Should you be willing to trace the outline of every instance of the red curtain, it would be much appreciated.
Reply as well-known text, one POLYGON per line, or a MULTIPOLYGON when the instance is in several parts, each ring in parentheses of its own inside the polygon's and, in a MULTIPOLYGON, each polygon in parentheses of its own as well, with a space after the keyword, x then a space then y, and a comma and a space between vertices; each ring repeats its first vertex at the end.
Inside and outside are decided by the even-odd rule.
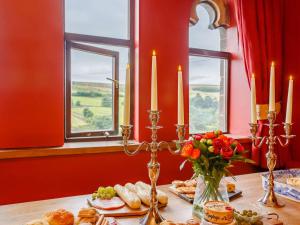
MULTIPOLYGON (((242 46, 245 66, 247 77, 249 82, 252 73, 255 73, 256 79, 257 104, 268 104, 269 92, 269 88, 270 66, 272 61, 275 61, 276 69, 276 102, 280 102, 282 97, 283 66, 283 38, 284 0, 236 0, 236 17, 238 28, 238 32, 240 44, 242 46)), ((257 149, 253 147, 252 152, 252 158, 256 161, 258 165, 265 167, 266 163, 265 154, 268 148, 264 145, 263 149, 257 149)), ((284 150, 277 146, 276 151, 278 157, 277 164, 280 167, 284 166, 287 156, 287 150, 284 150)), ((262 125, 265 121, 259 121, 260 125, 258 135, 268 135, 268 127, 262 125)), ((277 117, 277 122, 282 123, 282 115, 280 112, 277 117)), ((283 132, 283 128, 278 128, 277 133, 283 132)))

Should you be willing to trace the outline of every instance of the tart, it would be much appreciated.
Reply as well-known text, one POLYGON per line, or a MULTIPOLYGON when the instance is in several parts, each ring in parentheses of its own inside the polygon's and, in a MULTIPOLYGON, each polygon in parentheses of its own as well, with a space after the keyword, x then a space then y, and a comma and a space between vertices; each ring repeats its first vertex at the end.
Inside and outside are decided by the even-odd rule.
POLYGON ((224 202, 218 201, 210 201, 204 204, 204 218, 209 222, 211 222, 217 224, 228 224, 232 223, 234 216, 234 211, 232 207, 228 204, 224 202))

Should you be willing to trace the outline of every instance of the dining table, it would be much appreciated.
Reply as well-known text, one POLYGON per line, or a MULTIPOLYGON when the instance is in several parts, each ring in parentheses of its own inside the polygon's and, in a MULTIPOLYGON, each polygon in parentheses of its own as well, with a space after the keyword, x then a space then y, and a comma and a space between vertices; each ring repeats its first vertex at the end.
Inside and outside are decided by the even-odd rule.
MULTIPOLYGON (((87 198, 91 195, 78 195, 80 196, 75 196, 52 199, 20 203, 4 205, 0 206, 0 225, 25 225, 28 221, 42 217, 47 212, 62 208, 72 212, 76 216, 81 208, 87 207, 87 198)), ((274 213, 278 214, 281 221, 283 221, 284 225, 300 225, 300 203, 278 196, 279 200, 285 203, 285 206, 281 208, 273 208, 262 206, 257 200, 262 196, 264 191, 262 187, 261 174, 258 173, 249 174, 236 176, 236 189, 237 189, 242 191, 242 195, 232 200, 229 204, 235 208, 248 207, 253 207, 258 209, 265 213, 274 213)), ((184 222, 192 218, 192 204, 180 198, 169 190, 170 185, 162 185, 157 187, 169 195, 169 201, 167 206, 160 209, 160 212, 164 218, 173 221, 184 222)), ((116 219, 119 225, 138 225, 141 217, 135 216, 129 217, 117 217, 116 219)))

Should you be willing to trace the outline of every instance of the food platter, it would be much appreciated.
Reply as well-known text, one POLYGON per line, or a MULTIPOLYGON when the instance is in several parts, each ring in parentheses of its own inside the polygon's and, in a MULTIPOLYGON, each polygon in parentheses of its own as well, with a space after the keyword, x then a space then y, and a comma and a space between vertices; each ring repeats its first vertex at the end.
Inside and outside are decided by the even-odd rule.
MULTIPOLYGON (((89 206, 96 208, 99 214, 102 214, 106 216, 107 217, 117 217, 136 216, 140 216, 145 215, 148 211, 149 207, 146 207, 148 206, 142 204, 140 208, 138 209, 133 209, 129 207, 126 204, 124 207, 117 209, 109 210, 97 209, 93 203, 93 199, 92 198, 88 198, 87 201, 89 206)), ((164 205, 160 204, 157 206, 160 208, 166 207, 168 205, 164 205)))
MULTIPOLYGON (((148 211, 151 204, 151 186, 141 181, 139 181, 134 184, 130 183, 123 185, 117 184, 113 187, 109 186, 105 187, 101 186, 92 195, 87 198, 87 202, 89 206, 95 208, 99 214, 109 217, 116 217, 139 216, 146 215, 148 211)), ((166 193, 162 192, 161 190, 157 190, 158 208, 162 208, 167 206, 168 201, 168 197, 166 193)))

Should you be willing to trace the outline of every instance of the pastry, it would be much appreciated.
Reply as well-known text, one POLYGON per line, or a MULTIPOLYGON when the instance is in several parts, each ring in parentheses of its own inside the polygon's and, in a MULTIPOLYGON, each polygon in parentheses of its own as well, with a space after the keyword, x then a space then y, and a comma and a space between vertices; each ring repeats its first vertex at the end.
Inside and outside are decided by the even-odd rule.
POLYGON ((187 197, 191 199, 194 199, 195 198, 195 194, 186 194, 187 197))
POLYGON ((195 192, 195 187, 180 187, 176 188, 176 190, 178 193, 185 194, 194 194, 195 192))
MULTIPOLYGON (((83 208, 79 211, 78 215, 78 219, 76 223, 76 225, 84 225, 88 224, 91 225, 95 225, 99 219, 99 215, 95 209, 93 208, 83 208)), ((103 215, 101 218, 103 219, 103 215)))
POLYGON ((206 221, 218 224, 229 224, 233 221, 234 215, 234 211, 232 207, 228 204, 224 202, 218 201, 210 201, 204 204, 204 217, 206 221))
POLYGON ((176 188, 179 187, 185 186, 185 185, 184 181, 176 180, 175 179, 172 183, 172 186, 173 184, 176 188))
POLYGON ((55 211, 47 213, 45 216, 45 220, 47 220, 49 224, 50 225, 73 225, 74 223, 74 215, 70 212, 67 211, 63 209, 60 209, 55 211))
POLYGON ((49 225, 49 224, 46 220, 42 219, 35 219, 37 220, 33 220, 25 224, 26 225, 49 225))
POLYGON ((194 179, 192 180, 188 180, 184 182, 184 185, 187 187, 196 187, 197 183, 198 182, 194 179))

